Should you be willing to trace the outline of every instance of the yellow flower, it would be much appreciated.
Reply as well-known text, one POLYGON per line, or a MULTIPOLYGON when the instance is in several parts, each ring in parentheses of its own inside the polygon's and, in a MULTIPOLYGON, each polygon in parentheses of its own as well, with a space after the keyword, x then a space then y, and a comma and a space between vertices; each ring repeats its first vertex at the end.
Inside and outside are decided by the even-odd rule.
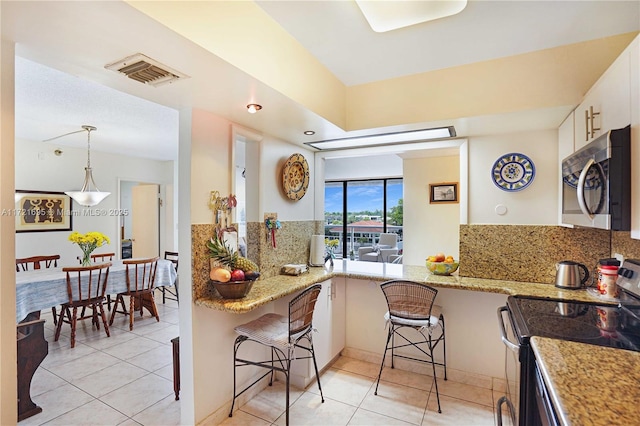
POLYGON ((90 261, 89 257, 92 251, 101 246, 110 243, 109 237, 99 232, 89 232, 85 234, 81 234, 75 231, 69 235, 68 239, 79 246, 83 252, 83 256, 82 263, 84 266, 88 265, 90 261))
POLYGON ((339 240, 335 239, 331 239, 325 238, 325 245, 330 248, 334 248, 338 246, 339 244, 339 240))

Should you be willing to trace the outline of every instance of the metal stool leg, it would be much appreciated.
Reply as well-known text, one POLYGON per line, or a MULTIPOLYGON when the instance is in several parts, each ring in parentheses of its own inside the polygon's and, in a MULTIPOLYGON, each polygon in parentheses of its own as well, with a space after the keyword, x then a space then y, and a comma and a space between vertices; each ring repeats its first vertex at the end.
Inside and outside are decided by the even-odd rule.
POLYGON ((383 355, 380 369, 379 374, 377 379, 376 388, 373 395, 377 395, 377 391, 378 389, 379 383, 385 360, 387 351, 389 346, 389 342, 392 338, 392 326, 390 325, 389 331, 387 339, 385 346, 385 350, 383 355))
POLYGON ((318 368, 316 360, 314 348, 313 343, 311 339, 311 336, 309 336, 310 346, 310 350, 312 357, 313 362, 318 386, 321 396, 321 402, 324 403, 324 399, 320 381, 318 368))
POLYGON ((428 344, 429 348, 433 373, 433 377, 435 386, 437 400, 438 406, 438 413, 442 413, 441 408, 439 396, 439 392, 438 388, 436 370, 435 365, 435 361, 433 353, 433 342, 430 334, 429 333, 428 344))

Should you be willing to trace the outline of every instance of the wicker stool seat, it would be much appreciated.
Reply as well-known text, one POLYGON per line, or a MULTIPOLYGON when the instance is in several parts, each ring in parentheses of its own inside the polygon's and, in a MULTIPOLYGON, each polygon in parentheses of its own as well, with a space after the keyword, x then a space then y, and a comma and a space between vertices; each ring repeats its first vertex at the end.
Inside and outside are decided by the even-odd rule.
POLYGON ((269 385, 273 384, 273 378, 276 371, 284 373, 286 381, 286 424, 289 425, 289 403, 290 369, 292 360, 312 359, 322 403, 324 401, 311 333, 313 332, 312 320, 315 304, 321 289, 321 285, 313 285, 294 298, 289 304, 289 317, 272 313, 266 314, 250 322, 238 326, 234 329, 238 335, 234 345, 234 395, 229 417, 232 417, 236 398, 270 374, 269 385), (253 361, 238 357, 238 351, 243 342, 252 342, 269 347, 272 358, 264 361, 253 361), (244 366, 258 366, 268 370, 241 391, 237 393, 236 382, 236 368, 244 366), (296 353, 296 349, 301 349, 307 352, 308 356, 301 356, 296 353))
POLYGON ((444 380, 447 380, 446 361, 445 324, 442 308, 434 303, 437 293, 436 289, 420 283, 403 280, 392 280, 381 284, 381 288, 387 301, 388 309, 384 316, 388 329, 387 340, 374 394, 377 395, 380 380, 385 362, 387 351, 391 349, 391 368, 394 368, 394 358, 402 358, 419 362, 431 363, 432 367, 439 414, 441 410, 436 373, 436 365, 444 367, 444 380), (443 363, 436 362, 433 351, 441 341, 443 345, 443 363), (396 349, 414 347, 415 356, 405 351, 398 353, 396 349), (404 333, 408 329, 414 330, 418 333, 404 333))

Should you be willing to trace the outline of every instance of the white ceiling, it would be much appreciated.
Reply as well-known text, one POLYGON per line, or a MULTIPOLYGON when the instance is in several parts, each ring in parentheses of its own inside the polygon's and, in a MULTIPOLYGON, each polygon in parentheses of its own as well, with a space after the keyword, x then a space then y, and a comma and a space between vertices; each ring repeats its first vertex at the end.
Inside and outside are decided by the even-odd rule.
MULTIPOLYGON (((347 132, 144 15, 124 2, 2 1, 2 39, 15 40, 18 58, 16 65, 16 138, 37 141, 77 130, 85 123, 99 128, 92 136, 92 150, 125 153, 159 159, 176 159, 179 108, 196 108, 208 111, 250 128, 270 134, 292 143, 302 144, 302 130, 312 129, 318 132, 313 141, 399 129, 394 128, 347 132), (138 51, 191 77, 186 80, 155 88, 128 79, 103 67, 138 51), (257 114, 249 115, 244 108, 253 99, 270 106, 257 114)), ((384 33, 371 31, 354 1, 261 1, 257 4, 347 86, 382 80, 519 54, 640 30, 640 1, 470 1, 466 9, 455 16, 384 33)), ((518 131, 557 126, 568 111, 566 106, 489 117, 459 117, 453 121, 460 136, 496 131, 518 131)), ((82 133, 55 140, 56 146, 86 147, 86 136, 82 133)), ((434 123, 411 123, 402 129, 421 128, 434 123)))

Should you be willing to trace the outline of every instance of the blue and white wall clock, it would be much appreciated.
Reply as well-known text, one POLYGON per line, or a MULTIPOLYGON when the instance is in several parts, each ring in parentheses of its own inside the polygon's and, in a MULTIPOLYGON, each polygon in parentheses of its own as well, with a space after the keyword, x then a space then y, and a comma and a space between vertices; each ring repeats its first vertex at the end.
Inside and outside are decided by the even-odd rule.
POLYGON ((513 192, 522 190, 529 186, 535 177, 535 168, 534 164, 530 158, 523 154, 517 153, 510 153, 502 156, 493 164, 492 171, 492 177, 493 181, 497 187, 505 191, 513 192))

